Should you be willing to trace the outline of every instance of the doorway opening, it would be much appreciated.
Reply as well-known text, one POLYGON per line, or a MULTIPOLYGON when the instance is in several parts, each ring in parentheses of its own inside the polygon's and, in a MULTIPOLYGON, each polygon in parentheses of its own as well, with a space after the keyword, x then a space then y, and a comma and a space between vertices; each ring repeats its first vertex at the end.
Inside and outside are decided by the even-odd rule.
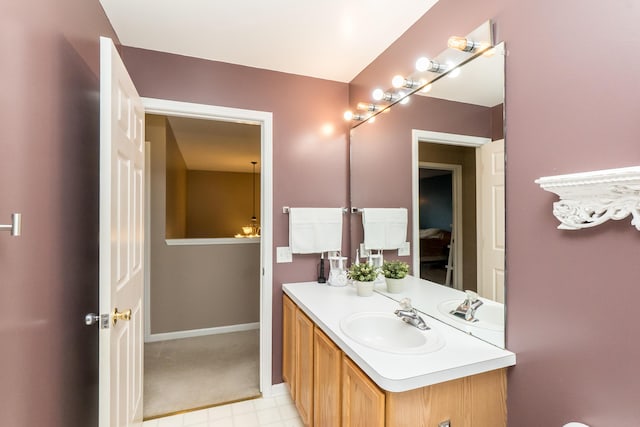
POLYGON ((413 269, 426 279, 460 290, 477 290, 478 266, 478 253, 476 217, 476 164, 477 148, 490 142, 490 138, 417 130, 413 130, 412 143, 413 233, 413 269), (445 207, 446 200, 437 211, 439 221, 435 222, 428 218, 429 210, 425 192, 430 180, 433 187, 437 185, 441 187, 434 195, 442 200, 446 199, 451 201, 450 207, 445 207), (432 169, 438 172, 425 172, 432 169), (450 184, 441 182, 450 180, 450 184), (444 197, 449 191, 450 197, 444 197), (451 212, 443 212, 449 208, 451 212))
POLYGON ((148 419, 186 410, 197 409, 271 393, 271 197, 271 113, 143 98, 147 119, 147 247, 145 295, 145 371, 144 418, 148 419))
POLYGON ((419 234, 420 278, 446 286, 453 286, 455 279, 454 267, 457 261, 455 257, 455 242, 453 238, 453 230, 460 227, 460 214, 463 210, 461 192, 459 188, 462 172, 462 165, 427 162, 419 162, 419 234))

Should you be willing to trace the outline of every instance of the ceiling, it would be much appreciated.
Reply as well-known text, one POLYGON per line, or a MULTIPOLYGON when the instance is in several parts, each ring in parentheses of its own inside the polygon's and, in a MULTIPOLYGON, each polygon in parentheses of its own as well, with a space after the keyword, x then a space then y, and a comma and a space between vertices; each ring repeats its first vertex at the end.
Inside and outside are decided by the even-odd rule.
POLYGON ((100 0, 108 18, 123 45, 296 74, 343 82, 349 82, 431 8, 439 0, 326 0, 311 2, 296 0, 239 0, 233 1, 191 0, 187 1, 167 0, 100 0))
POLYGON ((256 172, 260 172, 261 130, 260 125, 256 125, 225 121, 197 119, 178 117, 168 117, 169 124, 177 141, 179 149, 185 161, 188 170, 198 170, 252 173, 252 161, 257 161, 256 172))

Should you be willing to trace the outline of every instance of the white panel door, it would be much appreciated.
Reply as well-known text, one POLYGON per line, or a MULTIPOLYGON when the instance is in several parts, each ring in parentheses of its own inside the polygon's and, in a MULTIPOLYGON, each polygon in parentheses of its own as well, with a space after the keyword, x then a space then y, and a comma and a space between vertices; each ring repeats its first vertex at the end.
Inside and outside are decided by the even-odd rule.
POLYGON ((100 329, 99 398, 100 427, 140 426, 142 422, 143 337, 143 311, 144 189, 144 111, 140 98, 111 40, 101 37, 100 97, 100 313, 111 313, 109 328, 100 329), (115 310, 123 313, 114 325, 115 310))
POLYGON ((503 303, 504 299, 505 249, 505 205, 504 138, 486 144, 478 148, 477 165, 478 223, 478 293, 482 296, 503 303))

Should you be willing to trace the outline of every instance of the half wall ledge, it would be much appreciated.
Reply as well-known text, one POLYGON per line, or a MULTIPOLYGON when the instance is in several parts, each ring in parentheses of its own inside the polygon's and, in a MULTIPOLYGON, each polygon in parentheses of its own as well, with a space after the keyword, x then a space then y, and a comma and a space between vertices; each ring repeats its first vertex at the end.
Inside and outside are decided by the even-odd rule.
POLYGON ((620 220, 632 215, 631 225, 640 231, 640 166, 611 169, 545 177, 534 180, 544 190, 557 194, 561 200, 553 203, 553 214, 560 222, 559 229, 570 230, 589 228, 599 225, 609 220, 620 220))

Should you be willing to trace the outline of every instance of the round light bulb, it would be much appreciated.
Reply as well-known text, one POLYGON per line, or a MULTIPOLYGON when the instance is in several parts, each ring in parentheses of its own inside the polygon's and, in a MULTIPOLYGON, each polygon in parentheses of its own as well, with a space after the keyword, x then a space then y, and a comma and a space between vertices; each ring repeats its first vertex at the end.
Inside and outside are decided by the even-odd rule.
POLYGON ((474 45, 472 41, 470 44, 466 37, 451 36, 448 40, 448 47, 454 49, 462 51, 469 51, 473 50, 474 45))
POLYGON ((345 111, 343 116, 346 121, 349 121, 353 119, 353 112, 349 110, 347 111, 345 111))
POLYGON ((424 57, 420 57, 416 62, 415 66, 417 71, 423 72, 428 70, 431 66, 432 62, 429 58, 424 57))
POLYGON ((374 100, 378 101, 382 100, 384 96, 384 92, 382 89, 378 88, 373 91, 372 96, 374 100))
POLYGON ((397 75, 393 77, 392 82, 392 86, 395 88, 400 88, 404 86, 405 82, 406 81, 404 77, 400 75, 397 75))

